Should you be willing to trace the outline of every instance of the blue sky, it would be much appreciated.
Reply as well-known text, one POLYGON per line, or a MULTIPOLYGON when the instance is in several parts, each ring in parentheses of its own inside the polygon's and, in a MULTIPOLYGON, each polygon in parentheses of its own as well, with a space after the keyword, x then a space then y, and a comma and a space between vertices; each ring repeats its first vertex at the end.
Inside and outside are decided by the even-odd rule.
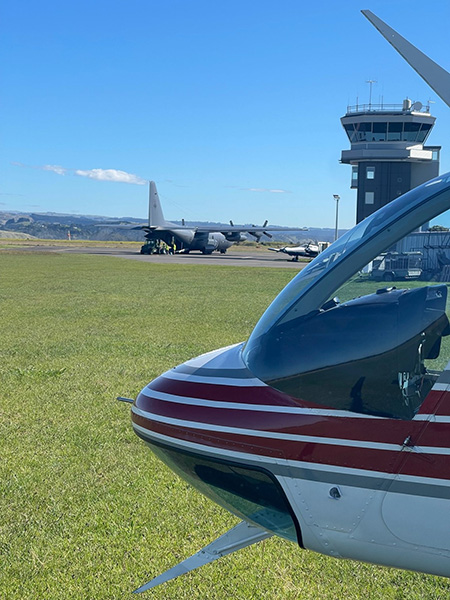
POLYGON ((0 153, 0 210, 56 212, 145 217, 147 210, 147 179, 156 180, 166 218, 244 223, 268 220, 271 224, 334 227, 334 194, 340 194, 340 226, 351 227, 355 220, 356 191, 350 189, 350 167, 339 163, 341 150, 350 147, 339 120, 349 104, 369 102, 369 87, 365 80, 374 79, 372 102, 399 103, 406 97, 430 104, 437 123, 428 143, 442 145, 441 172, 450 171, 450 110, 359 12, 368 8, 449 71, 448 47, 449 1, 439 0, 427 5, 404 0, 302 2, 298 0, 95 0, 68 3, 52 0, 8 2, 2 8, 1 99, 3 117, 0 153))

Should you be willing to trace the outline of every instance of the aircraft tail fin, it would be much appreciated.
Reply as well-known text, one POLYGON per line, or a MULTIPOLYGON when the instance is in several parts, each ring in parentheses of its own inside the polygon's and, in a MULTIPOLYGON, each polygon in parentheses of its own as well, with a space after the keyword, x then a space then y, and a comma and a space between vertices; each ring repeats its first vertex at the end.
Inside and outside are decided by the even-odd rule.
POLYGON ((363 14, 408 63, 428 84, 445 103, 450 107, 450 74, 444 69, 419 50, 369 10, 361 10, 363 14))
POLYGON ((164 226, 166 223, 163 213, 157 190, 156 185, 154 181, 150 181, 149 190, 149 205, 148 226, 151 227, 164 226))

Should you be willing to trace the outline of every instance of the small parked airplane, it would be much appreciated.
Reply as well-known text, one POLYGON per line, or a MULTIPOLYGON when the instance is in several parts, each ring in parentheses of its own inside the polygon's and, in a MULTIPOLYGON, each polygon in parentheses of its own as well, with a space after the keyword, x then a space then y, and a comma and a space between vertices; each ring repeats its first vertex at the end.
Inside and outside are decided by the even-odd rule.
POLYGON ((307 228, 279 227, 267 227, 267 221, 261 226, 235 226, 230 220, 230 225, 212 226, 203 225, 194 227, 178 224, 165 220, 155 182, 151 181, 149 191, 149 216, 148 225, 140 226, 134 229, 143 229, 146 233, 146 240, 161 240, 171 246, 175 240, 179 252, 189 253, 191 251, 200 251, 204 254, 211 254, 214 250, 224 254, 233 243, 248 241, 244 233, 248 233, 258 241, 264 235, 271 239, 270 231, 303 231, 307 228))
POLYGON ((275 248, 269 247, 268 250, 278 252, 284 253, 291 257, 292 257, 292 261, 298 261, 299 257, 303 257, 312 258, 316 257, 319 253, 319 245, 311 243, 308 243, 300 246, 288 246, 281 248, 275 248))

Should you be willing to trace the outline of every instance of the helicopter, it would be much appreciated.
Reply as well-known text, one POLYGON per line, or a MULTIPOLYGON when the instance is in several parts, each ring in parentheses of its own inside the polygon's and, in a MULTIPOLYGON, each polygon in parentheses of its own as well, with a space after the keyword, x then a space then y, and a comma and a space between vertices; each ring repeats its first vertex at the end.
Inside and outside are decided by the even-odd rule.
POLYGON ((230 553, 274 535, 317 553, 450 577, 450 369, 450 326, 447 310, 447 285, 434 281, 415 281, 382 287, 367 274, 372 260, 421 226, 450 210, 450 172, 411 190, 377 211, 347 232, 301 270, 266 310, 246 342, 210 352, 169 370, 145 386, 133 402, 131 413, 134 431, 160 459, 195 488, 242 520, 238 525, 189 558, 134 591, 141 592, 230 553))
MULTIPOLYGON (((440 223, 450 224, 450 172, 420 185, 374 212, 313 259, 281 292, 264 313, 246 342, 207 353, 170 370, 144 387, 132 403, 132 428, 161 460, 201 492, 242 520, 239 524, 190 557, 134 591, 140 593, 219 558, 275 535, 322 554, 442 576, 450 578, 450 347, 450 329, 447 284, 436 281, 410 281, 382 288, 370 277, 375 257, 399 247, 408 236, 439 217, 440 223)), ((447 85, 450 75, 369 11, 361 11, 450 107, 447 85)), ((435 258, 445 267, 450 259, 440 247, 435 258)))

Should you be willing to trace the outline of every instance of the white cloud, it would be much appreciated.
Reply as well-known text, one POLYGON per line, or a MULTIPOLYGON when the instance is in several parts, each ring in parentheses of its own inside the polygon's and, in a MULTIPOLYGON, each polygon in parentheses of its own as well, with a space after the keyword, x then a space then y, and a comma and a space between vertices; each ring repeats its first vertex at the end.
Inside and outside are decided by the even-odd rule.
POLYGON ((68 169, 65 168, 57 165, 44 165, 43 167, 39 167, 43 170, 50 171, 56 173, 60 175, 64 175, 66 174, 68 169))
POLYGON ((30 166, 19 162, 12 162, 13 165, 18 167, 35 169, 53 172, 60 175, 65 175, 69 173, 72 173, 78 176, 85 177, 96 180, 101 181, 119 182, 124 183, 140 185, 146 185, 148 181, 134 174, 131 174, 124 171, 113 169, 93 169, 89 170, 73 169, 67 168, 57 165, 30 166))
POLYGON ((146 185, 148 181, 136 175, 128 173, 124 171, 113 169, 93 169, 89 170, 74 170, 75 175, 90 178, 95 180, 127 183, 129 184, 146 185))
POLYGON ((247 188, 247 191, 257 192, 274 193, 291 193, 290 191, 281 189, 276 189, 258 188, 247 188))

